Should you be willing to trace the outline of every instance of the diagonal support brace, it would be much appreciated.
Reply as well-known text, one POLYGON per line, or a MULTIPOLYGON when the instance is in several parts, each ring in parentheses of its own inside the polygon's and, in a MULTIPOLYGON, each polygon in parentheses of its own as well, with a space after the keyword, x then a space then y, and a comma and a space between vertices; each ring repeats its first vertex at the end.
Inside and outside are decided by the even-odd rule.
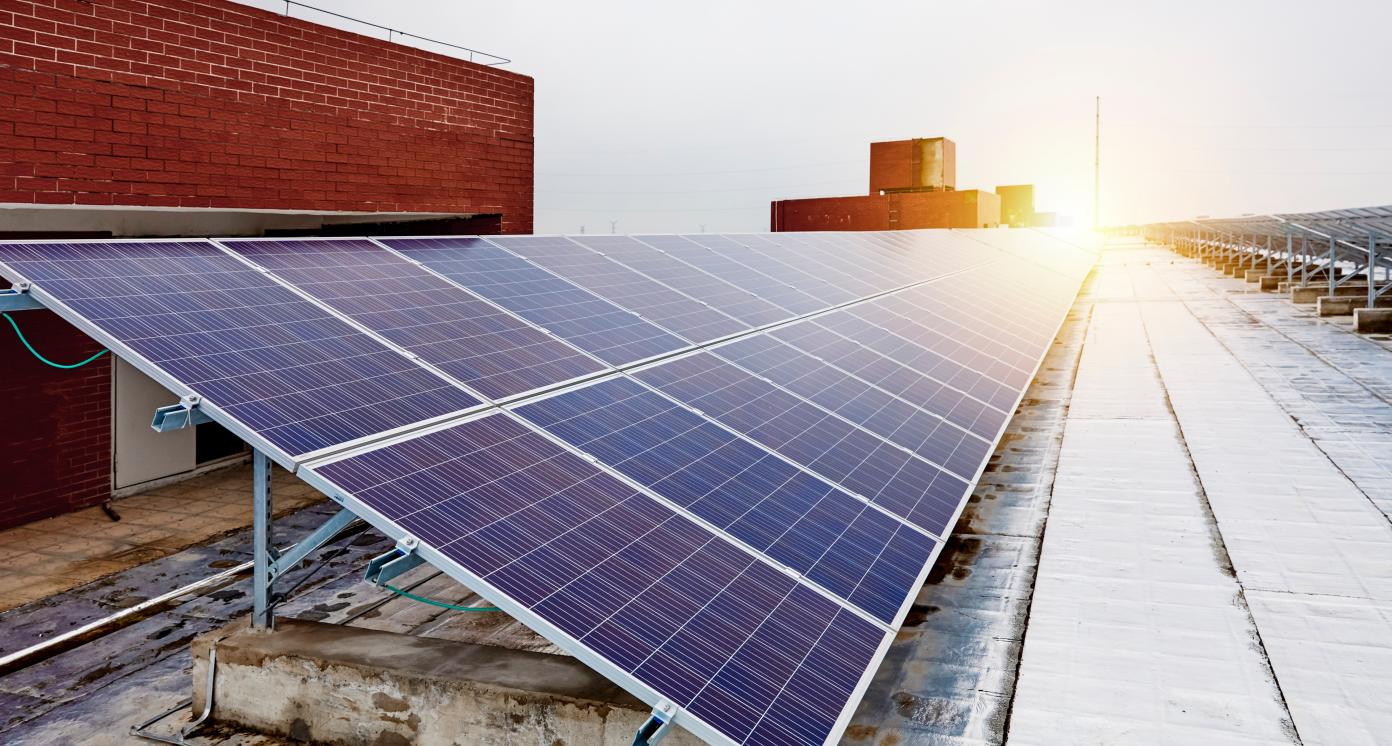
POLYGON ((347 509, 342 509, 318 527, 310 534, 270 562, 270 573, 273 581, 292 569, 312 553, 322 547, 356 520, 357 516, 347 509))

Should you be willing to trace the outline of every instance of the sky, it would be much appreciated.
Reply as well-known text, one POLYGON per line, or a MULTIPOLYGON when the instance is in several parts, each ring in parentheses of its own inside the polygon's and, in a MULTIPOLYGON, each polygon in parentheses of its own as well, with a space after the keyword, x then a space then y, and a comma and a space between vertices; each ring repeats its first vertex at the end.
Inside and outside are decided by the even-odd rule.
MULTIPOLYGON (((1329 0, 1319 3, 1168 0, 1162 3, 1053 1, 843 2, 753 0, 686 3, 616 0, 468 3, 427 0, 310 0, 310 4, 384 25, 509 57, 508 69, 536 78, 536 233, 730 232, 767 230, 770 200, 866 193, 869 141, 944 136, 956 141, 958 189, 1033 182, 1038 210, 1055 210, 1084 225, 1092 222, 1094 97, 1101 96, 1101 223, 1108 225, 1190 218, 1392 204, 1392 63, 1382 38, 1392 25, 1392 2, 1329 0)), ((295 7, 291 14, 368 33, 379 33, 295 7)), ((245 4, 283 11, 283 3, 249 0, 245 4)))

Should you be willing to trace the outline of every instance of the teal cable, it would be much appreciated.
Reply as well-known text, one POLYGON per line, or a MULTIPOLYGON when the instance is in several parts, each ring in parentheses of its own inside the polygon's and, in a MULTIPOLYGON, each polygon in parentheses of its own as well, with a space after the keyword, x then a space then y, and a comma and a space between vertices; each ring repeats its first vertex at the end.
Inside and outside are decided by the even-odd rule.
POLYGON ((399 595, 418 602, 450 610, 465 612, 497 612, 502 610, 497 607, 490 606, 480 607, 469 607, 453 605, 416 595, 399 588, 383 583, 383 587, 399 595))
POLYGON ((74 364, 62 364, 54 362, 46 358, 35 349, 26 338, 13 318, 7 313, 0 313, 9 323, 22 343, 35 358, 52 367, 60 369, 73 369, 81 367, 94 361, 110 350, 104 349, 85 360, 74 364))

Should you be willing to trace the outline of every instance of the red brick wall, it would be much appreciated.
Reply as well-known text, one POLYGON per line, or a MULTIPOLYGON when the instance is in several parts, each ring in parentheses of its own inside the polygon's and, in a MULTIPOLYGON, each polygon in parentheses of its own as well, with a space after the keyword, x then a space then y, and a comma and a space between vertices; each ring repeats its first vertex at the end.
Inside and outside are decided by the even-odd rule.
POLYGON ((532 231, 533 87, 532 78, 218 0, 0 0, 0 202, 322 210, 503 213, 504 232, 532 231))
MULTIPOLYGON (((112 374, 109 354, 82 368, 61 371, 44 365, 24 349, 8 322, 0 318, 0 359, 5 367, 0 377, 0 398, 6 423, 0 441, 0 529, 102 502, 110 496, 112 465, 110 385, 112 374)), ((11 314, 35 348, 54 362, 69 363, 83 360, 99 350, 100 346, 49 311, 26 311, 11 314)))
MULTIPOLYGON (((0 0, 0 203, 17 203, 501 214, 501 232, 530 233, 533 219, 533 81, 529 77, 217 0, 0 0)), ((104 501, 111 491, 110 369, 108 360, 74 371, 57 371, 32 360, 4 324, 0 329, 0 403, 8 424, 0 438, 0 527, 104 501)), ((90 340, 48 313, 35 311, 15 316, 42 351, 59 361, 82 359, 95 350, 90 340)))

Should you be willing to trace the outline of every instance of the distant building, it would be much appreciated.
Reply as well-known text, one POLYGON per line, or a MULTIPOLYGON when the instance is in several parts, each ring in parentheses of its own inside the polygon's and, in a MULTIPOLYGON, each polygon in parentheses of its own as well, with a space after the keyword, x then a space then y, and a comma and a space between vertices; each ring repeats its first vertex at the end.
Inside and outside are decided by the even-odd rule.
POLYGON ((1001 224, 1015 227, 1027 227, 1035 225, 1034 188, 1032 184, 997 186, 996 193, 1001 199, 1001 224))
POLYGON ((955 227, 960 228, 995 227, 999 226, 1000 198, 990 191, 966 190, 945 192, 913 192, 876 195, 785 200, 772 202, 771 229, 776 232, 789 231, 882 230, 955 227))
POLYGON ((870 194, 879 194, 930 191, 954 191, 956 187, 955 158, 955 143, 943 137, 880 142, 870 144, 870 194))
POLYGON ((869 195, 772 201, 770 223, 772 231, 884 230, 926 228, 970 228, 995 227, 1000 224, 1001 200, 995 193, 977 190, 956 191, 955 144, 946 138, 938 137, 870 143, 869 195))

